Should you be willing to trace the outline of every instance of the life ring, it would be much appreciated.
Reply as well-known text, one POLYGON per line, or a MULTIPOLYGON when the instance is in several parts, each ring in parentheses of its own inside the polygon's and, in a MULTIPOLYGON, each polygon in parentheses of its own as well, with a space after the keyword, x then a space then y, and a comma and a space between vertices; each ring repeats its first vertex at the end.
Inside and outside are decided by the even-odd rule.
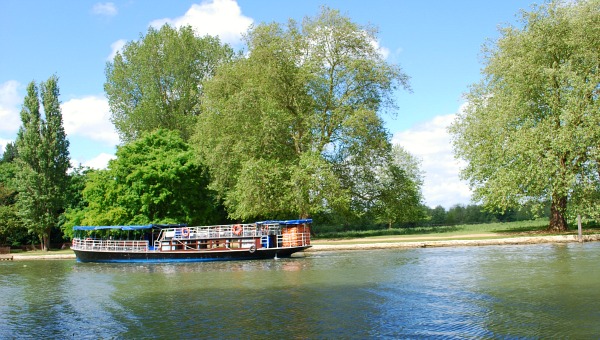
POLYGON ((233 228, 233 233, 238 236, 242 234, 243 230, 242 226, 240 225, 234 225, 233 228))
POLYGON ((189 228, 185 227, 183 228, 182 229, 182 236, 186 238, 189 238, 190 234, 190 232, 189 228))
POLYGON ((249 253, 254 253, 256 249, 255 245, 252 245, 249 249, 249 253))

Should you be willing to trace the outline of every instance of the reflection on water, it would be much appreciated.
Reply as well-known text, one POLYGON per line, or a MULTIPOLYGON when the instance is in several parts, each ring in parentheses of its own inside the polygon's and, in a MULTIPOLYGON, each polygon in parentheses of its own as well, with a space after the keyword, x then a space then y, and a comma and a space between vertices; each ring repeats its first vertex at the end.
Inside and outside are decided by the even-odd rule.
POLYGON ((0 263, 0 338, 226 338, 404 338, 427 337, 458 338, 596 338, 600 333, 599 283, 600 243, 582 244, 518 246, 502 246, 311 253, 299 258, 257 261, 172 264, 98 264, 69 261, 17 261, 0 263))

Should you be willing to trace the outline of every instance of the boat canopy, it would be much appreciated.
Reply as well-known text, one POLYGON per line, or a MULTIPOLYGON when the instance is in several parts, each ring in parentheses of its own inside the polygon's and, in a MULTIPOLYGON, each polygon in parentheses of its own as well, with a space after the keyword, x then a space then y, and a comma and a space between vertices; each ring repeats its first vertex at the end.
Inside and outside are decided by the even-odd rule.
POLYGON ((158 228, 181 227, 186 227, 188 224, 149 224, 145 225, 121 226, 74 226, 72 230, 81 230, 85 231, 104 230, 111 229, 116 230, 123 230, 127 231, 147 229, 154 228, 158 228))
POLYGON ((308 223, 312 223, 312 219, 299 219, 297 220, 274 220, 266 221, 256 222, 256 224, 271 224, 290 225, 294 225, 308 223))
MULTIPOLYGON (((174 228, 187 227, 187 224, 150 224, 146 225, 119 226, 74 226, 72 230, 79 231, 84 231, 107 230, 120 230, 129 231, 146 229, 155 228, 174 228)), ((273 220, 257 222, 255 223, 259 225, 266 224, 292 225, 295 225, 307 223, 312 223, 312 219, 299 219, 297 220, 273 220)))

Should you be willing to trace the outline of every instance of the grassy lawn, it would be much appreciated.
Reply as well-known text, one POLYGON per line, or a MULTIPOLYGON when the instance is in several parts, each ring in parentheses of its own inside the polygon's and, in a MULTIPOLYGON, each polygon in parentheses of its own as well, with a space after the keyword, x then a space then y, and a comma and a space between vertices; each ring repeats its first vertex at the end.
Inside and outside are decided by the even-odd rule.
MULTIPOLYGON (((540 220, 468 225, 444 226, 409 228, 377 230, 363 231, 350 231, 334 233, 328 233, 318 234, 313 243, 318 244, 338 243, 393 242, 405 241, 457 239, 479 239, 502 238, 529 235, 551 235, 544 230, 548 227, 548 219, 538 219, 540 220)), ((600 232, 600 227, 594 227, 584 226, 584 232, 600 232)), ((577 233, 576 227, 571 229, 568 233, 577 233)))

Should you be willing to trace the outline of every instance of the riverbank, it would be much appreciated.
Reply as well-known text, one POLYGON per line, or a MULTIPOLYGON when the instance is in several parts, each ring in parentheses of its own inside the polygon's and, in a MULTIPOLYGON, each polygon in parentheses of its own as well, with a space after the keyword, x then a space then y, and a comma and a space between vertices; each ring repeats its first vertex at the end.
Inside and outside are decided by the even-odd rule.
MULTIPOLYGON (((305 251, 309 253, 323 251, 354 250, 360 250, 410 248, 443 247, 476 246, 499 245, 519 245, 549 243, 570 243, 579 242, 577 235, 555 235, 533 236, 500 237, 496 234, 474 234, 472 235, 466 235, 447 237, 419 237, 419 238, 400 236, 396 237, 376 238, 345 239, 339 240, 320 240, 314 241, 312 247, 305 251)), ((58 254, 37 252, 9 254, 13 260, 56 260, 75 259, 75 255, 71 252, 62 251, 58 254)), ((595 242, 600 241, 600 234, 588 234, 582 236, 582 242, 595 242)))
MULTIPOLYGON (((567 243, 580 242, 577 235, 526 236, 522 236, 501 238, 493 238, 493 236, 483 234, 479 235, 465 235, 458 239, 441 239, 410 241, 405 238, 388 238, 377 240, 380 242, 362 242, 358 239, 352 240, 347 240, 327 241, 324 243, 315 242, 312 247, 306 251, 310 252, 344 250, 392 249, 390 248, 415 248, 438 247, 475 246, 498 245, 508 245, 552 243, 567 243)), ((600 241, 600 234, 589 234, 582 236, 582 242, 593 242, 600 241)))

